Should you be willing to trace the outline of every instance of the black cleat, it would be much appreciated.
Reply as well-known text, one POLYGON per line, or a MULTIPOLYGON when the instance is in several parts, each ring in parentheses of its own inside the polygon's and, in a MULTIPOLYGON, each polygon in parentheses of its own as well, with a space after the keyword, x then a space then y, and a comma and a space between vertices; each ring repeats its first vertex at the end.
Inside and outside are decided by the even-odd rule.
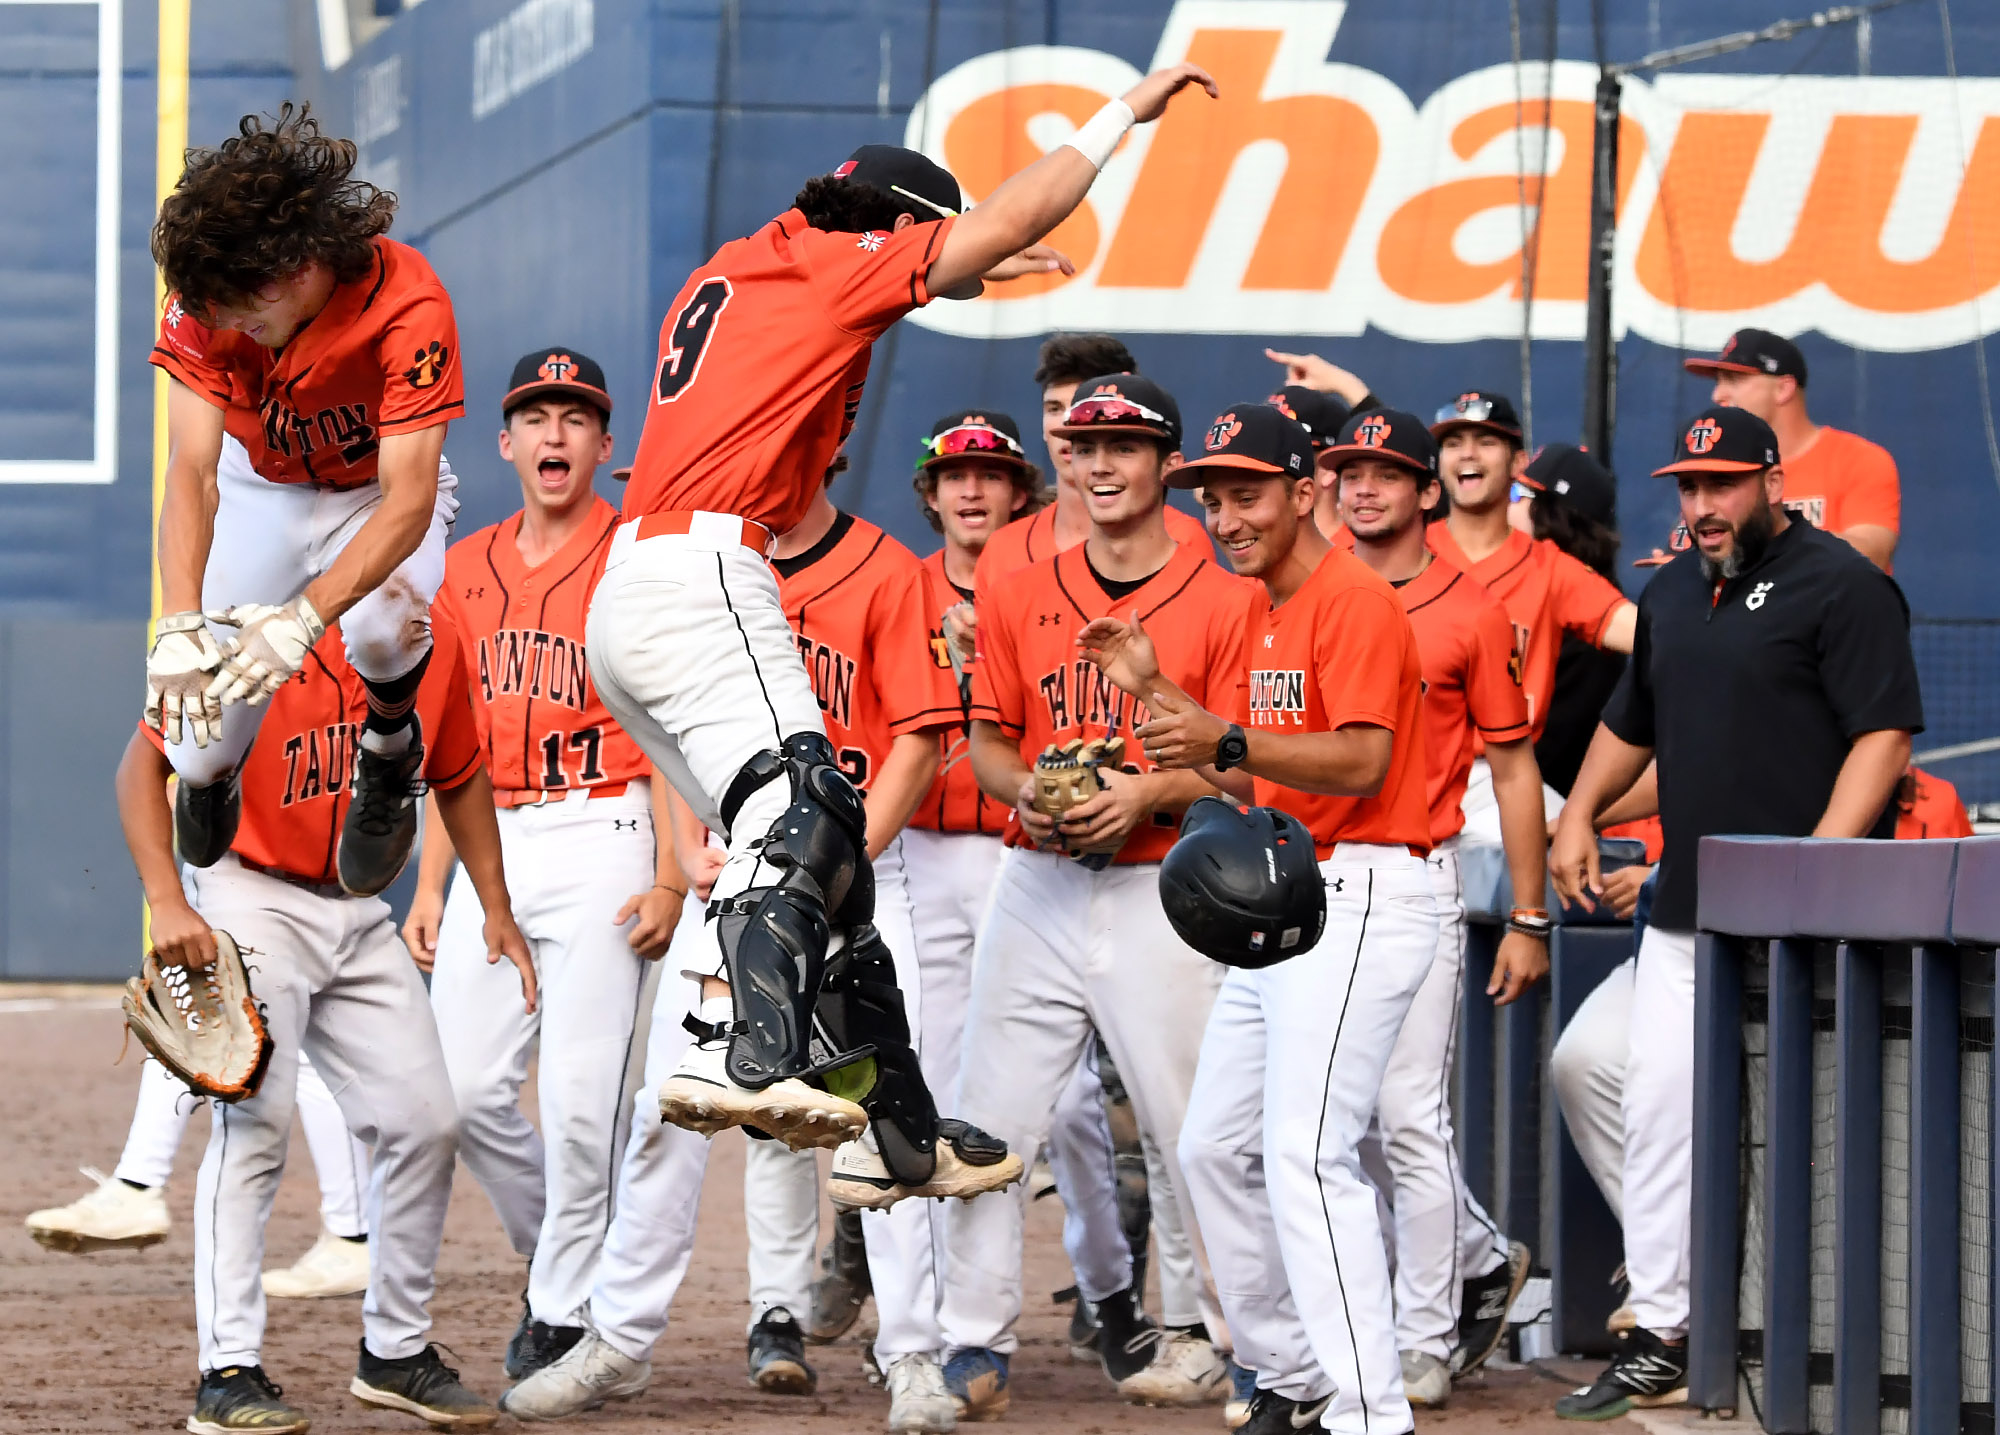
POLYGON ((750 1332, 747 1344, 747 1359, 750 1382, 759 1389, 771 1393, 805 1395, 813 1393, 817 1382, 816 1371, 805 1361, 803 1332, 792 1314, 785 1307, 777 1307, 765 1314, 750 1332))
POLYGON ((461 1384, 458 1372, 444 1364, 434 1343, 415 1355, 396 1359, 381 1359, 373 1355, 362 1340, 357 1372, 350 1384, 350 1393, 363 1403, 413 1414, 435 1429, 484 1428, 498 1421, 498 1409, 461 1384))
POLYGON ((259 1365, 233 1366, 204 1373, 198 1386, 195 1410, 186 1423, 186 1429, 196 1435, 226 1435, 240 1431, 262 1432, 266 1435, 297 1435, 310 1429, 309 1417, 283 1401, 281 1388, 270 1380, 259 1365))
POLYGON ((811 1288, 811 1319, 807 1339, 822 1344, 836 1341, 855 1325, 872 1291, 872 1278, 868 1266, 860 1212, 837 1212, 832 1237, 820 1254, 820 1275, 811 1288))
POLYGON ((586 1332, 581 1326, 556 1326, 534 1319, 526 1309, 525 1302, 521 1321, 507 1345, 503 1365, 509 1380, 521 1381, 552 1364, 577 1344, 586 1332))
POLYGON ((1449 1365, 1454 1378, 1470 1374, 1482 1367, 1498 1348, 1507 1330, 1507 1316, 1531 1272, 1531 1255, 1528 1247, 1517 1241, 1510 1241, 1506 1260, 1487 1275, 1463 1281, 1458 1337, 1449 1365))
MULTIPOLYGON (((175 782, 174 829, 176 850, 182 861, 198 868, 209 868, 231 849, 241 818, 240 768, 208 786, 196 786, 181 778, 175 782)), ((241 1367, 251 1371, 257 1367, 241 1367)))
POLYGON ((368 751, 364 739, 356 744, 353 796, 340 833, 337 862, 340 885, 351 895, 362 897, 377 896, 399 876, 413 851, 418 823, 418 803, 424 790, 420 777, 425 756, 421 733, 412 715, 410 744, 406 752, 386 758, 368 751))
POLYGON ((1634 1328, 1620 1335, 1618 1352, 1592 1385, 1559 1398, 1554 1409, 1560 1419, 1587 1421, 1607 1421, 1621 1417, 1634 1407, 1647 1408, 1683 1404, 1688 1400, 1687 1376, 1688 1354, 1685 1342, 1669 1345, 1651 1331, 1634 1328))
POLYGON ((1297 1401, 1269 1390, 1258 1390, 1250 1403, 1247 1420, 1237 1428, 1237 1435, 1293 1435, 1299 1431, 1319 1429, 1321 1418, 1332 1397, 1328 1395, 1309 1401, 1297 1401))
POLYGON ((1093 1313, 1098 1329, 1095 1338, 1096 1353, 1106 1374, 1115 1385, 1149 1367, 1158 1351, 1162 1337, 1160 1329, 1144 1312, 1136 1289, 1129 1287, 1096 1304, 1093 1313))
POLYGON ((1067 1334, 1068 1347, 1072 1359, 1088 1363, 1098 1362, 1097 1341, 1099 1327, 1092 1303, 1082 1296, 1078 1288, 1070 1287, 1069 1294, 1073 1297, 1074 1303, 1067 1334))

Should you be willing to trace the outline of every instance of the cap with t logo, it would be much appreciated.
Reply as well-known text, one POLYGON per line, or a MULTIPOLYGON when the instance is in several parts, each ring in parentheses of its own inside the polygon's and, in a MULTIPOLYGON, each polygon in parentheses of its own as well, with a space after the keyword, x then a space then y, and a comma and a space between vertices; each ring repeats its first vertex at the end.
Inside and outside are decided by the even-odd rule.
POLYGON ((503 417, 534 399, 552 396, 567 396, 582 399, 600 410, 608 421, 613 406, 601 367, 581 351, 569 346, 552 346, 526 354, 515 365, 502 403, 503 417))
POLYGON ((1437 470, 1437 446, 1429 429, 1414 414, 1380 408, 1352 416, 1343 427, 1337 441, 1320 452, 1317 463, 1323 468, 1338 469, 1344 462, 1362 458, 1382 459, 1413 471, 1422 477, 1435 477, 1437 470))
POLYGON ((1314 471, 1312 439, 1302 424, 1269 403, 1244 403, 1229 408, 1198 434, 1203 452, 1168 473, 1168 484, 1178 488, 1192 488, 1219 481, 1221 476, 1212 470, 1235 469, 1257 477, 1305 478, 1314 471))
POLYGON ((1712 406, 1685 423, 1678 434, 1673 461, 1653 471, 1656 477, 1688 472, 1743 473, 1768 469, 1779 462, 1778 444, 1770 427, 1758 416, 1738 407, 1712 406))

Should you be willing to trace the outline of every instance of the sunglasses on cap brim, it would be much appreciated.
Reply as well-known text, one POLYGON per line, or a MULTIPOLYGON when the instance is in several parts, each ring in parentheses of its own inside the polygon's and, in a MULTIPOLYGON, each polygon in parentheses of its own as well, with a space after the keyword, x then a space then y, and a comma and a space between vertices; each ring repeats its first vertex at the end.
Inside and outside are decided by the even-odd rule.
POLYGON ((1025 459, 1024 450, 1018 442, 1003 432, 986 425, 960 425, 920 441, 928 456, 935 459, 966 454, 993 453, 1018 459, 1025 459))
POLYGON ((913 192, 901 186, 892 184, 889 188, 891 192, 923 206, 943 217, 957 217, 959 212, 913 192))
POLYGON ((1163 415, 1143 405, 1119 396, 1090 397, 1073 405, 1064 416, 1063 428, 1120 425, 1156 427, 1163 430, 1171 427, 1169 420, 1163 415))

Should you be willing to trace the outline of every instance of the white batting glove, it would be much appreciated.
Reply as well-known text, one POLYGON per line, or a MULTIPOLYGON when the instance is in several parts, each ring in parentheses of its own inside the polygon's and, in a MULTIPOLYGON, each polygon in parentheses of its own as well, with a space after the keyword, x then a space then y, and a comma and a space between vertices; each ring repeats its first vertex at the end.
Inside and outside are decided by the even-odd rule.
POLYGON ((241 631, 222 658, 221 668, 206 688, 206 696, 220 707, 241 701, 254 706, 264 701, 301 667, 307 653, 324 633, 326 626, 304 594, 282 607, 260 604, 239 605, 209 616, 210 621, 235 627, 241 631))
POLYGON ((183 740, 183 723, 198 748, 218 738, 222 706, 207 693, 223 657, 200 612, 184 612, 160 618, 146 664, 147 688, 144 718, 148 726, 162 733, 168 742, 177 744, 183 740))

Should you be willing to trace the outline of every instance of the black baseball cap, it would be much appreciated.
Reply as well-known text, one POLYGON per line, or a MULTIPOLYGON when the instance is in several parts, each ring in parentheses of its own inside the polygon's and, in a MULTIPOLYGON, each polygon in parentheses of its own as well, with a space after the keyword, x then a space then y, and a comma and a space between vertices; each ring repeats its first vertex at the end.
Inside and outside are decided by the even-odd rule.
POLYGON ((550 395, 563 395, 579 398, 599 408, 608 423, 612 408, 603 371, 596 362, 572 346, 553 346, 533 351, 516 362, 502 404, 503 418, 530 400, 550 395))
POLYGON ((1314 472, 1312 440, 1304 426, 1272 404, 1253 402, 1235 405, 1217 417, 1202 434, 1202 453, 1168 473, 1168 486, 1195 489, 1216 476, 1203 474, 1200 470, 1227 468, 1248 471, 1258 477, 1304 478, 1314 472))
POLYGON ((1616 527, 1616 482, 1614 476, 1586 451, 1574 445, 1556 443, 1542 446, 1535 453, 1519 480, 1527 486, 1545 492, 1606 527, 1616 527))
POLYGON ((1715 359, 1689 358, 1684 360, 1684 368, 1691 373, 1709 375, 1724 372, 1793 377, 1802 388, 1807 382, 1807 368, 1802 353, 1793 342, 1771 331, 1747 327, 1731 335, 1715 359))
POLYGON ((831 172, 833 177, 867 183, 887 194, 920 222, 958 215, 964 207, 959 185, 950 173, 923 154, 900 146, 872 144, 861 146, 831 172))
POLYGON ((1389 409, 1375 409, 1350 417, 1334 443, 1321 450, 1317 458, 1319 467, 1337 470, 1343 459, 1357 457, 1384 459, 1402 465, 1422 477, 1436 479, 1439 453, 1431 432, 1415 414, 1389 409))
POLYGON ((1161 439, 1178 448, 1181 442, 1182 422, 1176 401, 1160 385, 1138 374, 1127 372, 1094 378, 1078 385, 1062 422, 1052 432, 1067 439, 1098 432, 1139 432, 1161 439))
POLYGON ((1009 415, 994 409, 971 409, 952 412, 937 420, 927 438, 921 441, 924 453, 917 465, 921 471, 953 458, 972 456, 1025 468, 1033 467, 1024 450, 1017 422, 1009 415))
POLYGON ((1306 430, 1316 451, 1332 443, 1351 414, 1351 407, 1336 396, 1299 385, 1287 385, 1268 397, 1266 402, 1297 422, 1306 430))
POLYGON ((1472 390, 1460 394, 1453 401, 1437 409, 1429 429, 1431 436, 1441 441, 1447 432, 1460 427, 1474 427, 1496 432, 1519 444, 1523 437, 1522 425, 1510 399, 1504 395, 1486 391, 1472 390))
POLYGON ((1676 439, 1674 461, 1653 471, 1655 477, 1690 472, 1744 473, 1764 470, 1780 462, 1778 447, 1773 431, 1761 418, 1745 409, 1712 405, 1683 425, 1676 439))

